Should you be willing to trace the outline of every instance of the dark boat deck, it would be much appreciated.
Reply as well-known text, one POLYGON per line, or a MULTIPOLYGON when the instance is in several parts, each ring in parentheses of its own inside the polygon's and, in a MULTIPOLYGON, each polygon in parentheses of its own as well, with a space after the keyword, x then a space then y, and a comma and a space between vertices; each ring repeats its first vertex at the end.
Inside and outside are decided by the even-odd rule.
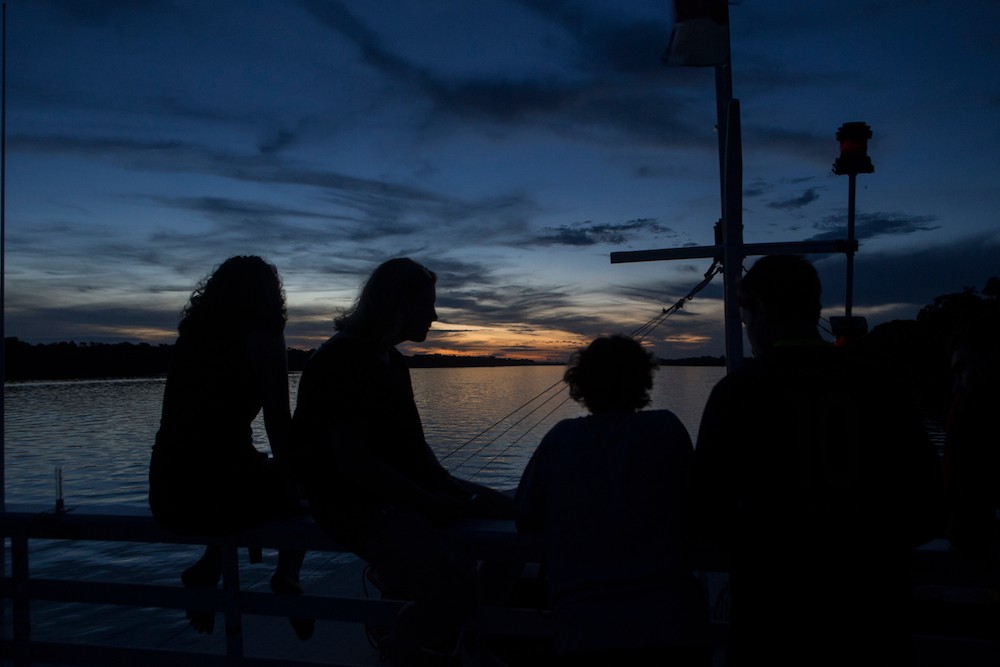
MULTIPOLYGON (((385 622, 393 617, 400 603, 367 598, 362 562, 344 551, 308 519, 279 522, 229 538, 215 540, 227 553, 226 577, 235 584, 212 592, 192 592, 175 583, 167 585, 86 576, 70 569, 59 579, 38 578, 29 568, 29 540, 67 540, 65 549, 73 549, 72 540, 154 543, 168 545, 205 544, 204 540, 164 532, 144 508, 102 508, 98 511, 76 510, 61 514, 29 508, 10 508, 0 516, 0 528, 9 540, 11 574, 0 581, 4 610, 0 655, 3 665, 120 665, 241 665, 263 667, 321 665, 382 665, 364 633, 364 622, 385 622), (280 599, 267 589, 272 564, 246 565, 246 547, 270 549, 279 545, 308 549, 309 553, 301 576, 306 595, 280 599), (215 633, 201 636, 188 627, 182 609, 201 603, 217 610, 215 633), (299 641, 286 618, 293 613, 319 618, 313 639, 299 641)), ((978 569, 955 554, 944 540, 935 540, 916 551, 914 561, 914 596, 918 610, 916 632, 919 666, 1000 666, 1000 572, 978 569)), ((533 563, 540 555, 540 541, 517 533, 509 522, 477 521, 458 527, 451 537, 473 556, 533 563)), ((537 609, 484 608, 475 622, 484 630, 517 636, 543 636, 551 630, 551 620, 537 609)), ((696 564, 711 586, 710 599, 716 603, 724 576, 712 554, 701 554, 696 564)), ((722 598, 713 627, 717 664, 722 664, 726 628, 722 598)), ((182 567, 170 561, 171 572, 182 567)), ((465 664, 478 664, 472 656, 465 664)))

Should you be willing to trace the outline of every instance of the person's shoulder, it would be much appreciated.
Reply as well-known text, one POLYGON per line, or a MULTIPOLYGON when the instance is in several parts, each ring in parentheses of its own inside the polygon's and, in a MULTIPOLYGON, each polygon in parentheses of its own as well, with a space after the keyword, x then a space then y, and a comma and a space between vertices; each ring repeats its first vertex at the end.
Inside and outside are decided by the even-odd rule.
POLYGON ((636 418, 641 423, 654 426, 667 427, 674 427, 679 426, 683 428, 683 424, 674 412, 666 409, 655 409, 653 410, 641 410, 636 413, 636 418))
POLYGON ((363 371, 371 362, 372 356, 366 348, 365 342, 355 338, 341 336, 337 334, 330 338, 312 353, 304 366, 302 376, 304 381, 309 382, 315 378, 339 376, 354 370, 363 371))
POLYGON ((369 356, 371 346, 366 340, 337 333, 324 342, 310 357, 309 363, 329 363, 341 360, 357 360, 369 356))
POLYGON ((658 447, 662 447, 665 442, 667 446, 691 449, 691 437, 686 427, 673 411, 663 409, 655 410, 640 410, 635 416, 640 426, 641 439, 656 442, 658 447))
POLYGON ((578 446, 593 433, 593 428, 590 415, 573 418, 564 419, 558 422, 547 431, 536 449, 545 456, 556 456, 558 452, 565 448, 578 446))
POLYGON ((582 416, 580 417, 563 419, 550 428, 545 437, 550 440, 564 438, 572 434, 590 431, 589 420, 589 416, 582 416))
POLYGON ((713 389, 713 393, 735 392, 750 388, 762 382, 767 374, 767 365, 763 359, 754 357, 745 360, 739 368, 729 372, 718 381, 713 389))

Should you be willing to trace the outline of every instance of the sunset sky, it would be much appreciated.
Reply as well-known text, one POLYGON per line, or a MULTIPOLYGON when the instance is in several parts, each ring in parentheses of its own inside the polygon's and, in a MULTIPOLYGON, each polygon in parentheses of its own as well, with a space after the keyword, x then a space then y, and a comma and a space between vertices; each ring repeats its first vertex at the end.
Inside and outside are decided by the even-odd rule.
MULTIPOLYGON (((351 302, 368 271, 390 256, 412 256, 439 273, 438 322, 420 351, 559 359, 597 334, 633 331, 693 288, 709 265, 708 259, 611 265, 610 252, 710 244, 720 214, 713 69, 662 65, 673 22, 669 0, 86 0, 7 0, 6 280, 5 333, 29 341, 173 341, 179 311, 198 281, 231 254, 259 254, 277 264, 289 298, 288 344, 308 350, 332 334, 331 318, 351 302)), ((990 0, 849 0, 817 3, 798 0, 745 0, 730 6, 734 91, 742 106, 746 242, 790 241, 844 236, 848 180, 831 173, 838 127, 849 120, 869 123, 874 174, 859 176, 855 310, 872 324, 912 316, 935 296, 981 285, 1000 272, 1000 72, 1000 3, 990 0)), ((721 277, 648 340, 664 358, 722 353, 721 277)), ((843 314, 844 258, 816 257, 824 281, 826 314, 843 314)))

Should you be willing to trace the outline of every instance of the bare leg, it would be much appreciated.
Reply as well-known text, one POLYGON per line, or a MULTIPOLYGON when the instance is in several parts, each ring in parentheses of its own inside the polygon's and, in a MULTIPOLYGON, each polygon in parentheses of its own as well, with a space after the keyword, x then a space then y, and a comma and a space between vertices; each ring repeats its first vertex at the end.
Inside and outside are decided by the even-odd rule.
MULTIPOLYGON (((183 572, 181 578, 185 587, 190 588, 204 589, 216 587, 221 576, 221 555, 218 548, 213 546, 207 546, 202 556, 197 563, 183 572)), ((214 631, 215 611, 192 610, 188 609, 185 614, 195 632, 210 634, 214 631)))
MULTIPOLYGON (((301 595, 303 591, 300 582, 300 572, 305 556, 305 551, 283 549, 278 551, 278 561, 276 569, 270 581, 271 591, 278 595, 301 595)), ((307 640, 312 637, 315 629, 315 619, 292 617, 289 620, 297 636, 302 640, 307 640)))

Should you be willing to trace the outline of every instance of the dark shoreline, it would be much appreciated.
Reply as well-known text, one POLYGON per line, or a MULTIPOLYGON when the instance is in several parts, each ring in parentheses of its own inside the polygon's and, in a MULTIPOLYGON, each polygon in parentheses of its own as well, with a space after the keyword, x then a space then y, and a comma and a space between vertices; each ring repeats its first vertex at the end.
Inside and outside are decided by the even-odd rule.
MULTIPOLYGON (((28 381, 154 377, 166 375, 173 344, 127 343, 84 343, 66 342, 33 345, 15 338, 6 338, 5 343, 6 381, 28 381)), ((505 367, 516 366, 562 366, 564 362, 549 362, 490 356, 472 356, 429 354, 419 354, 408 357, 410 368, 505 367)), ((674 360, 659 359, 662 366, 724 366, 724 357, 703 357, 674 360)), ((301 371, 313 350, 288 349, 289 371, 301 371)))

